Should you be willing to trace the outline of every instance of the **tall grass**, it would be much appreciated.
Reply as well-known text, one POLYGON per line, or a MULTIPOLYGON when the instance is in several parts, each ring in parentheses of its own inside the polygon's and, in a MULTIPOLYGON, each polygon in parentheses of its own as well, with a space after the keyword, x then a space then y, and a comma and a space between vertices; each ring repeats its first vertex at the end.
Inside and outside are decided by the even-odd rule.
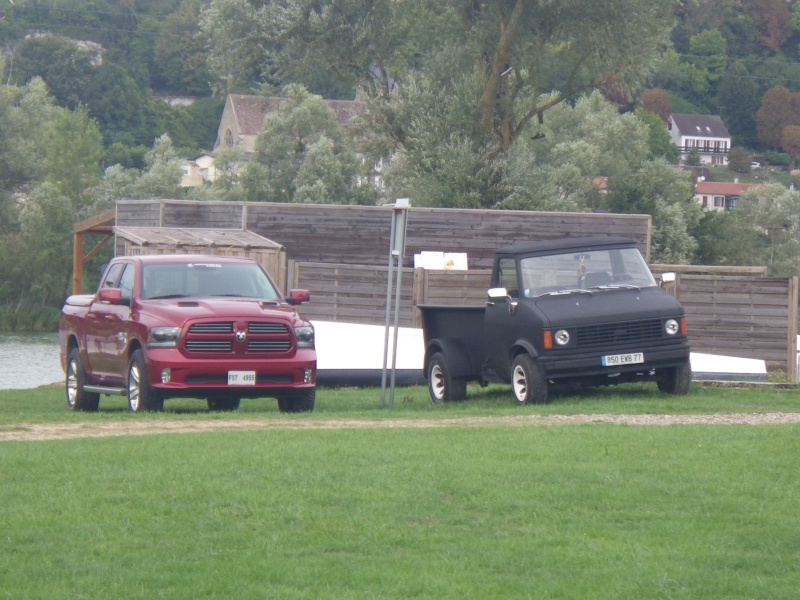
POLYGON ((636 427, 585 425, 523 428, 361 429, 191 434, 46 442, 0 442, 0 547, 0 598, 294 598, 599 598, 795 598, 800 581, 797 555, 800 539, 796 462, 800 446, 800 426, 636 427))

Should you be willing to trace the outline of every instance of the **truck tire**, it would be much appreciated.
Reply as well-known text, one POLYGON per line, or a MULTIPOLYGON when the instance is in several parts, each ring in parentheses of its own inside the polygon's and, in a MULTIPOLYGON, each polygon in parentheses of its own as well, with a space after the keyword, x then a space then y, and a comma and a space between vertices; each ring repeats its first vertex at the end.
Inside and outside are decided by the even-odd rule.
POLYGON ((656 372, 657 378, 657 385, 659 390, 664 393, 676 395, 687 395, 691 386, 692 376, 691 364, 688 360, 680 366, 675 367, 660 369, 656 372))
POLYGON ((452 376, 444 354, 438 352, 433 354, 428 364, 427 376, 429 392, 433 402, 437 403, 463 400, 466 396, 466 388, 467 382, 466 378, 452 376))
POLYGON ((312 412, 315 404, 315 389, 311 389, 279 397, 277 399, 280 412, 287 413, 312 412))
POLYGON ((207 399, 209 411, 233 411, 238 409, 240 405, 240 398, 233 397, 211 397, 207 399))
POLYGON ((81 361, 80 350, 74 347, 70 352, 68 358, 66 377, 66 401, 68 409, 75 411, 97 411, 99 404, 99 393, 89 392, 85 391, 84 387, 86 383, 86 373, 81 361))
POLYGON ((150 385, 145 363, 143 350, 139 349, 133 352, 129 365, 128 374, 127 394, 129 410, 134 413, 154 411, 158 411, 163 409, 163 399, 160 399, 150 385))
POLYGON ((543 404, 548 402, 548 386, 547 381, 539 368, 530 355, 524 353, 519 355, 513 360, 512 371, 512 391, 515 398, 516 404, 520 406, 528 404, 543 404))

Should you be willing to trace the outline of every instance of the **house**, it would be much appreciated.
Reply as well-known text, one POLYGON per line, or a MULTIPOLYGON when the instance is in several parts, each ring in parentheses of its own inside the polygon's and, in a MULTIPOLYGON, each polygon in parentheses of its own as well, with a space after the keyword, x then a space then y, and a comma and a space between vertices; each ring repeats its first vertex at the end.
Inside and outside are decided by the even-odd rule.
MULTIPOLYGON (((245 154, 253 154, 255 150, 255 140, 262 127, 265 116, 288 100, 284 98, 233 94, 228 94, 219 125, 217 139, 214 146, 214 151, 223 148, 241 148, 245 154)), ((365 112, 366 104, 362 102, 343 100, 324 100, 335 113, 340 124, 344 125, 365 112)))
POLYGON ((753 184, 734 182, 724 182, 704 181, 698 180, 696 187, 695 199, 705 211, 712 211, 733 210, 739 197, 749 190, 758 187, 763 187, 763 184, 753 184))
POLYGON ((696 150, 702 164, 727 165, 727 156, 731 146, 731 136, 719 116, 713 115, 671 114, 666 124, 672 141, 679 149, 681 162, 685 161, 691 151, 696 150))
POLYGON ((203 154, 193 160, 187 160, 181 165, 182 175, 180 187, 196 187, 201 185, 206 181, 214 182, 216 176, 216 171, 214 158, 208 154, 203 154))

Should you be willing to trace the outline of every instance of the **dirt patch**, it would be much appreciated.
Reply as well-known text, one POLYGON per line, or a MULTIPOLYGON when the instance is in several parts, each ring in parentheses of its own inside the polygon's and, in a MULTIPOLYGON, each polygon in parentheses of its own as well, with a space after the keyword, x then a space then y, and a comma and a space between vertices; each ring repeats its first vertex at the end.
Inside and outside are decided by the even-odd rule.
POLYGON ((149 420, 97 423, 60 423, 54 424, 20 423, 12 424, 0 429, 0 441, 31 441, 166 434, 197 433, 220 431, 358 429, 367 428, 435 428, 456 427, 577 425, 594 423, 635 426, 706 425, 767 425, 800 423, 800 413, 754 413, 750 414, 677 415, 611 415, 607 414, 491 417, 472 417, 441 419, 393 419, 377 420, 355 419, 249 419, 177 421, 149 420))

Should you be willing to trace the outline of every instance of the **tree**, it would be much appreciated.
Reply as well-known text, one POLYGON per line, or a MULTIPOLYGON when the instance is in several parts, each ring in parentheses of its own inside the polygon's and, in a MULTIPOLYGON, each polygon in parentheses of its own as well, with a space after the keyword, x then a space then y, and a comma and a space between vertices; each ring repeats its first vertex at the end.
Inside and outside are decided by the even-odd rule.
POLYGON ((648 144, 650 151, 650 157, 655 158, 662 158, 672 164, 678 164, 680 153, 678 147, 672 142, 671 138, 660 117, 654 113, 640 109, 635 112, 636 117, 642 121, 648 128, 648 144))
POLYGON ((791 171, 795 168, 796 158, 800 153, 800 126, 796 125, 788 125, 783 130, 781 140, 781 147, 790 156, 790 163, 789 167, 791 171))
POLYGON ((196 95, 208 95, 210 91, 209 83, 211 76, 206 64, 206 57, 203 42, 196 34, 199 24, 200 5, 198 0, 184 0, 181 4, 179 10, 168 17, 161 28, 161 32, 154 53, 155 63, 158 67, 161 81, 165 90, 196 95))
POLYGON ((742 6, 752 19, 758 33, 758 41, 764 47, 777 54, 781 53, 782 47, 792 34, 791 16, 789 4, 783 0, 742 0, 742 6))
POLYGON ((46 35, 37 37, 29 37, 18 44, 14 53, 11 79, 19 84, 24 84, 34 77, 41 77, 45 82, 56 103, 61 106, 75 108, 86 99, 86 92, 93 76, 92 55, 88 50, 81 48, 72 40, 55 36, 46 35))
POLYGON ((740 146, 736 146, 731 148, 728 154, 728 166, 729 170, 739 173, 746 173, 750 172, 750 155, 745 149, 740 146))
POLYGON ((800 192, 787 189, 777 183, 763 188, 751 189, 740 197, 736 210, 742 212, 742 216, 759 232, 762 244, 752 249, 754 253, 752 258, 756 264, 767 264, 771 276, 784 277, 800 274, 800 240, 797 235, 800 225, 800 192))
POLYGON ((775 86, 767 91, 762 98, 761 105, 756 114, 756 120, 758 139, 763 143, 776 149, 781 147, 782 136, 784 128, 789 125, 800 124, 800 115, 796 109, 800 96, 793 94, 786 88, 782 86, 775 86))
POLYGON ((716 100, 720 115, 733 138, 733 144, 737 145, 752 146, 756 141, 756 121, 755 116, 761 100, 761 94, 759 86, 742 62, 736 60, 725 72, 720 79, 717 89, 716 100))
POLYGON ((339 124, 335 112, 318 96, 310 94, 301 86, 292 84, 286 87, 284 91, 287 101, 266 116, 263 127, 256 140, 256 155, 244 179, 245 185, 257 198, 277 202, 350 203, 353 199, 358 175, 359 161, 355 153, 349 133, 339 124))
POLYGON ((725 69, 725 61, 727 53, 727 44, 725 39, 717 29, 707 29, 698 34, 691 37, 690 42, 690 51, 693 56, 692 60, 697 66, 705 71, 710 82, 714 83, 719 79, 725 69))
POLYGON ((664 90, 660 88, 654 88, 643 91, 639 99, 639 106, 645 111, 655 114, 660 117, 663 123, 666 124, 672 111, 670 98, 668 93, 664 90))
POLYGON ((70 199, 75 208, 81 208, 86 202, 85 191, 98 180, 101 174, 100 163, 104 153, 101 135, 96 123, 90 119, 85 108, 79 105, 75 111, 62 110, 53 125, 52 135, 48 143, 48 167, 47 180, 54 185, 60 194, 70 199))

